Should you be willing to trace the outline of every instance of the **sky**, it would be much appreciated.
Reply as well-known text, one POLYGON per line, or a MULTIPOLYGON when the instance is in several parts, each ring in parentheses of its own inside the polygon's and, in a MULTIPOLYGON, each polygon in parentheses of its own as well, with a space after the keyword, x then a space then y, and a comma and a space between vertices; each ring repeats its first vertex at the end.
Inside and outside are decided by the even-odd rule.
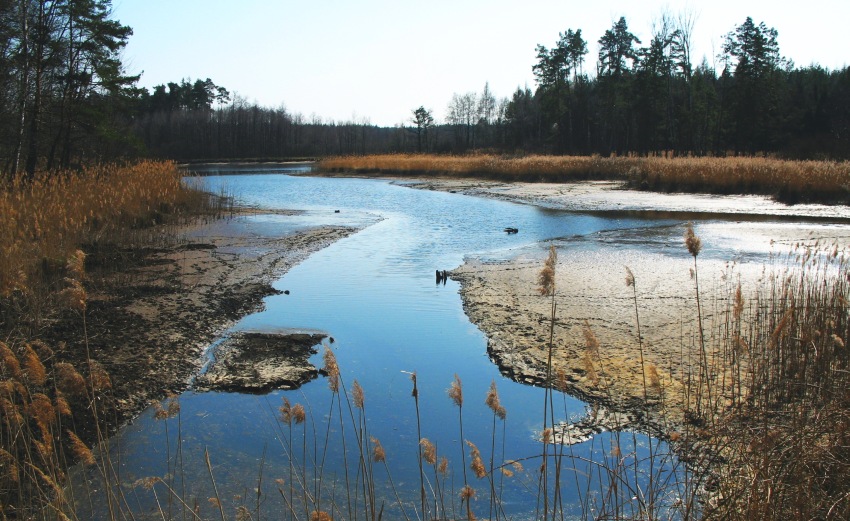
POLYGON ((147 87, 190 79, 209 79, 247 101, 301 115, 308 119, 366 122, 383 126, 409 124, 413 111, 421 105, 430 110, 438 121, 443 121, 453 93, 481 92, 487 82, 496 98, 509 97, 519 87, 535 87, 532 70, 538 43, 552 48, 562 31, 581 29, 588 46, 585 69, 595 70, 599 38, 623 15, 631 31, 648 46, 654 24, 665 10, 675 16, 689 12, 694 17, 693 60, 695 66, 705 58, 713 66, 725 36, 749 17, 777 30, 780 53, 800 67, 815 64, 834 70, 850 65, 847 25, 850 15, 849 0, 560 0, 240 0, 113 0, 114 18, 135 30, 122 56, 128 73, 141 74, 140 86, 147 87))

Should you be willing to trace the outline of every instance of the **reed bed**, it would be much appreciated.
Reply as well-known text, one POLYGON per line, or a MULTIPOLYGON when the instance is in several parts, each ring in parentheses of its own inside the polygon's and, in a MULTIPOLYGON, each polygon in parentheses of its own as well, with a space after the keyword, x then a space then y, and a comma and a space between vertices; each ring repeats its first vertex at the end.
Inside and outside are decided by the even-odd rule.
MULTIPOLYGON (((19 177, 0 183, 0 315, 0 459, 0 519, 28 518, 62 519, 74 512, 73 499, 62 490, 68 468, 75 462, 98 466, 104 476, 115 470, 105 456, 95 457, 86 443, 107 444, 106 433, 115 426, 111 412, 111 381, 109 375, 89 354, 86 326, 87 288, 91 282, 86 251, 141 247, 150 248, 175 239, 169 228, 154 225, 175 224, 200 214, 216 214, 222 212, 224 200, 182 184, 183 175, 174 163, 146 161, 132 165, 104 165, 77 172, 43 172, 30 179, 19 177), (77 322, 87 341, 72 354, 63 342, 51 346, 38 339, 49 320, 61 314, 77 322)), ((123 264, 103 265, 103 254, 97 268, 119 270, 123 264)))
POLYGON ((491 155, 448 156, 395 154, 391 155, 352 156, 325 159, 319 162, 320 168, 327 172, 377 175, 436 176, 464 178, 469 177, 511 182, 545 182, 556 183, 587 180, 617 180, 635 189, 669 192, 689 192, 719 194, 753 194, 769 196, 786 203, 813 202, 832 204, 850 204, 850 162, 794 161, 760 157, 675 157, 671 154, 646 157, 628 156, 540 156, 511 157, 491 155))
MULTIPOLYGON (((40 173, 30 182, 21 176, 0 186, 0 266, 0 307, 7 307, 11 300, 24 300, 35 306, 38 299, 47 300, 63 276, 67 260, 80 248, 90 251, 102 247, 154 246, 169 234, 151 225, 175 223, 183 216, 217 212, 215 198, 186 186, 180 181, 183 176, 174 163, 146 161, 128 166, 108 165, 89 168, 79 172, 40 173)), ((7 312, 3 317, 7 327, 15 318, 7 312)))
MULTIPOLYGON (((485 397, 465 397, 460 375, 449 382, 445 398, 455 404, 458 418, 420 418, 420 388, 413 372, 411 406, 416 415, 419 480, 402 491, 392 479, 392 460, 369 423, 367 391, 356 382, 344 382, 331 347, 325 347, 324 370, 332 398, 328 411, 313 411, 285 398, 274 414, 277 433, 274 448, 288 457, 289 471, 271 482, 260 462, 254 496, 235 504, 221 496, 214 463, 219 455, 204 452, 210 497, 189 497, 185 483, 179 402, 173 399, 157 411, 157 418, 177 424, 177 447, 166 446, 169 474, 140 480, 133 494, 145 489, 155 495, 158 519, 429 519, 511 519, 503 500, 506 487, 523 487, 536 501, 535 519, 850 519, 850 372, 850 257, 840 245, 800 246, 766 273, 757 289, 749 295, 730 276, 724 290, 708 303, 716 309, 711 323, 704 323, 705 298, 699 284, 700 239, 689 227, 682 246, 693 256, 695 330, 686 363, 690 376, 684 391, 684 423, 670 426, 644 442, 631 430, 591 438, 593 458, 576 455, 568 432, 558 422, 558 395, 565 396, 564 376, 547 370, 548 386, 541 408, 540 451, 535 454, 510 454, 504 443, 510 413, 501 406, 495 382, 485 397), (492 423, 464 425, 464 401, 481 398, 493 412, 492 423), (455 430, 458 447, 435 447, 427 438, 430 428, 455 430), (343 447, 343 474, 331 476, 325 465, 329 447, 343 447), (460 452, 460 461, 450 462, 445 454, 460 452), (568 488, 579 504, 567 504, 568 488)), ((95 466, 105 485, 100 488, 110 519, 134 519, 135 499, 129 499, 110 454, 106 431, 111 383, 103 369, 89 357, 78 369, 62 361, 61 346, 7 337, 0 344, 0 518, 79 519, 79 505, 94 498, 76 496, 62 486, 72 462, 95 466), (92 453, 80 434, 85 430, 101 449, 92 453)), ((205 195, 185 193, 173 164, 143 163, 131 167, 107 168, 6 186, 0 204, 8 244, 3 244, 2 298, 35 294, 34 287, 55 274, 52 293, 86 322, 85 256, 78 245, 152 240, 136 232, 151 224, 175 219, 205 195)), ((636 287, 641 275, 627 269, 625 289, 635 295, 635 340, 645 378, 644 394, 664 404, 667 391, 651 365, 644 365, 636 287)), ((589 327, 585 329, 587 371, 603 389, 608 377, 599 355, 601 347, 589 327)), ((556 250, 551 250, 540 278, 540 298, 552 299, 550 325, 556 321, 555 288, 556 250)), ((611 165, 619 158, 589 158, 611 165)))
POLYGON ((836 245, 817 245, 799 246, 775 271, 768 273, 753 296, 745 297, 739 284, 728 286, 724 316, 711 329, 709 355, 700 357, 700 376, 690 384, 689 424, 685 426, 690 451, 696 455, 695 466, 702 469, 706 488, 704 516, 709 519, 850 519, 850 355, 845 344, 850 338, 850 270, 846 251, 836 245))

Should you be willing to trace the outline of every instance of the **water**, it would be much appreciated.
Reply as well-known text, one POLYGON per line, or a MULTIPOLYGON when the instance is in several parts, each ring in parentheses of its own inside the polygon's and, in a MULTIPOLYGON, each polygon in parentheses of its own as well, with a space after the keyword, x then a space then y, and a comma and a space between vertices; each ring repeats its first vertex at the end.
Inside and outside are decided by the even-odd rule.
MULTIPOLYGON (((497 421, 497 460, 526 458, 539 454, 544 390, 505 379, 486 355, 486 338, 464 315, 455 281, 435 285, 434 270, 458 267, 467 255, 496 260, 524 252, 545 252, 545 241, 565 237, 573 248, 593 250, 600 244, 615 243, 625 248, 650 249, 674 256, 686 255, 682 248, 666 249, 672 241, 681 241, 681 220, 573 213, 443 192, 415 190, 378 180, 316 178, 286 175, 303 171, 304 167, 252 167, 233 173, 226 167, 216 167, 205 180, 208 190, 235 193, 242 203, 262 208, 303 210, 297 215, 272 214, 241 217, 231 224, 258 234, 280 234, 325 224, 354 225, 365 229, 311 256, 276 282, 274 287, 291 293, 267 298, 265 310, 244 318, 234 329, 247 331, 318 330, 335 338, 333 345, 347 390, 356 379, 365 391, 368 434, 379 439, 386 451, 393 482, 411 518, 418 507, 417 423, 410 373, 417 372, 423 436, 429 438, 450 461, 454 491, 446 493, 446 501, 456 500, 463 478, 461 444, 459 410, 445 393, 456 374, 463 382, 463 438, 478 445, 487 463, 491 453, 493 414, 483 403, 491 382, 495 382, 507 413, 506 429, 497 421), (518 235, 504 234, 506 226, 519 228, 518 235)), ((126 501, 138 517, 161 517, 158 508, 178 510, 161 484, 152 492, 133 484, 144 477, 163 477, 192 508, 197 500, 203 517, 218 515, 206 498, 216 496, 204 454, 209 454, 214 481, 230 517, 240 503, 250 510, 256 508, 258 482, 263 513, 279 519, 287 510, 277 488, 286 492, 291 481, 289 457, 301 462, 301 440, 289 447, 289 430, 275 418, 283 397, 307 407, 308 422, 292 428, 294 440, 308 439, 308 453, 324 460, 325 501, 333 493, 344 518, 344 457, 352 472, 357 469, 355 431, 347 407, 339 408, 323 377, 296 391, 277 391, 264 396, 187 392, 180 396, 181 417, 162 422, 146 412, 111 441, 111 454, 126 501), (344 452, 339 431, 347 432, 344 452)), ((667 450, 665 445, 639 434, 603 434, 570 449, 578 457, 603 461, 616 441, 624 454, 667 450)), ((512 477, 502 496, 504 510, 516 520, 533 516, 537 503, 535 475, 540 459, 526 460, 527 473, 512 477)), ((763 241, 741 243, 717 231, 712 255, 725 258, 763 255, 763 241)), ((386 501, 385 519, 403 518, 383 467, 375 469, 379 496, 386 501)), ((98 498, 86 515, 106 517, 106 510, 92 469, 88 471, 89 489, 77 477, 76 496, 98 498)), ((578 400, 558 397, 555 420, 581 417, 586 406, 578 400)), ((472 503, 479 517, 488 517, 487 481, 469 477, 481 500, 472 503)), ((566 504, 580 501, 580 487, 564 486, 566 504)), ((705 236, 712 240, 712 230, 723 229, 724 223, 704 223, 705 236)), ((306 478, 312 488, 317 475, 306 478)))

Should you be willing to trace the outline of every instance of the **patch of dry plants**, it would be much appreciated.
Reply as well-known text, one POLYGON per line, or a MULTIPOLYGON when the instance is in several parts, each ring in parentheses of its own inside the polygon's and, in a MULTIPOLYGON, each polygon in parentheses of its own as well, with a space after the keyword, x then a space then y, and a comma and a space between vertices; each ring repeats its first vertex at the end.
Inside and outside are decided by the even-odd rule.
POLYGON ((548 156, 536 155, 520 157, 489 155, 446 156, 430 155, 390 154, 386 155, 353 156, 323 159, 319 167, 328 172, 379 175, 426 176, 486 179, 509 182, 565 182, 587 180, 608 180, 621 181, 635 189, 669 192, 673 191, 722 194, 755 194, 771 196, 782 202, 793 203, 801 202, 846 203, 850 200, 850 163, 826 161, 796 161, 759 157, 676 157, 672 154, 649 156, 548 156))

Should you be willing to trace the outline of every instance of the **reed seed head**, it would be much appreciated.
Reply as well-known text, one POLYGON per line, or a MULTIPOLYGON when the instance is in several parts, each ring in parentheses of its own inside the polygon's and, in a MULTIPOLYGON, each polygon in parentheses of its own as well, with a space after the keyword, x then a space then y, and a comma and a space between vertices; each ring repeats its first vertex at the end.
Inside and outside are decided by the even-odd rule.
POLYGON ((61 415, 67 417, 72 417, 72 411, 70 405, 64 396, 61 392, 62 391, 58 391, 54 400, 54 405, 57 412, 61 415))
POLYGON ((567 392, 569 388, 569 384, 566 371, 562 367, 558 367, 556 371, 556 382, 555 382, 557 390, 563 393, 567 392))
POLYGON ((296 423, 297 424, 301 424, 305 422, 306 418, 306 413, 304 407, 300 404, 296 404, 292 410, 292 416, 296 423))
POLYGON ((58 388, 66 395, 79 397, 86 395, 87 389, 85 380, 70 363, 59 362, 54 367, 56 374, 56 383, 58 388))
POLYGON ((410 373, 410 378, 413 384, 411 395, 414 399, 418 398, 417 376, 415 371, 410 373))
POLYGON ((385 462, 386 458, 385 450, 378 439, 374 437, 370 437, 371 441, 373 445, 373 461, 378 463, 385 462))
POLYGON ((733 309, 733 316, 736 321, 740 321, 744 307, 744 302, 742 292, 742 287, 739 281, 735 293, 733 309))
POLYGON ((702 246, 700 237, 696 236, 694 232, 692 223, 689 222, 687 225, 686 230, 684 237, 685 244, 689 253, 694 257, 697 257, 700 252, 702 246))
MULTIPOLYGON (((107 390, 112 388, 111 380, 107 372, 99 362, 95 361, 90 361, 90 377, 93 391, 100 391, 107 390)), ((169 409, 171 408, 171 404, 169 404, 169 409)))
POLYGON ((555 293, 555 278, 557 263, 557 252, 554 245, 550 245, 549 254, 544 264, 544 266, 538 274, 538 291, 541 296, 553 296, 555 293))
POLYGON ((326 348, 323 355, 324 363, 324 370, 327 376, 329 388, 333 393, 337 393, 339 389, 340 371, 334 354, 332 350, 328 348, 326 348))
POLYGON ((24 365, 24 370, 28 381, 33 384, 40 387, 46 383, 47 377, 46 371, 37 353, 30 345, 26 345, 23 359, 24 365))
POLYGON ((279 407, 280 417, 281 421, 285 424, 290 425, 292 421, 292 410, 290 402, 286 396, 282 398, 283 404, 279 407))
POLYGON ((21 378, 21 369, 19 361, 13 352, 4 342, 0 341, 0 374, 4 374, 6 376, 17 379, 21 378))
POLYGON ((466 443, 470 448, 471 462, 470 466, 471 470, 475 473, 476 477, 480 479, 486 477, 487 473, 486 468, 481 457, 479 449, 471 442, 467 440, 466 443))
POLYGON ((448 459, 444 456, 440 457, 440 462, 437 469, 440 474, 444 476, 448 475, 448 459))
POLYGON ((53 424, 56 419, 56 412, 49 397, 42 393, 36 393, 32 395, 30 405, 26 408, 29 414, 44 431, 48 426, 53 424))
POLYGON ((612 457, 618 458, 622 455, 621 450, 619 446, 615 446, 611 449, 610 453, 612 457))
POLYGON ((492 412, 502 420, 505 420, 506 416, 506 409, 501 405, 495 381, 492 381, 485 402, 492 412))
POLYGON ((454 402, 458 407, 462 407, 463 403, 463 399, 462 384, 460 379, 456 373, 454 379, 450 387, 447 391, 448 395, 454 402))
POLYGON ((315 511, 311 513, 310 518, 311 521, 333 521, 332 516, 328 513, 324 511, 315 511))
POLYGON ((649 387, 657 393, 661 393, 661 382, 657 367, 655 364, 651 363, 647 365, 647 373, 648 383, 649 387))
POLYGON ((473 489, 468 485, 464 485, 461 491, 461 500, 468 501, 475 497, 476 493, 474 489, 473 489))
POLYGON ((365 404, 365 399, 364 392, 361 386, 357 380, 354 380, 352 387, 352 397, 355 407, 362 410, 365 404))
POLYGON ((2 448, 0 448, 0 468, 4 469, 3 476, 13 483, 19 483, 19 469, 16 458, 10 453, 2 448))
POLYGON ((599 352, 600 346, 599 342, 592 329, 588 321, 585 319, 583 327, 583 335, 584 333, 586 351, 590 353, 595 356, 598 356, 599 352))
POLYGON ((633 273, 630 268, 627 266, 625 267, 626 273, 626 275, 625 280, 628 288, 629 287, 634 287, 635 285, 635 278, 633 273))
POLYGON ((422 457, 428 464, 432 465, 436 465, 437 461, 437 454, 435 445, 426 438, 422 438, 420 441, 420 445, 422 448, 422 457))
POLYGON ((76 459, 84 465, 89 466, 94 465, 96 462, 95 458, 90 448, 71 430, 67 430, 66 432, 69 438, 71 450, 76 459))

